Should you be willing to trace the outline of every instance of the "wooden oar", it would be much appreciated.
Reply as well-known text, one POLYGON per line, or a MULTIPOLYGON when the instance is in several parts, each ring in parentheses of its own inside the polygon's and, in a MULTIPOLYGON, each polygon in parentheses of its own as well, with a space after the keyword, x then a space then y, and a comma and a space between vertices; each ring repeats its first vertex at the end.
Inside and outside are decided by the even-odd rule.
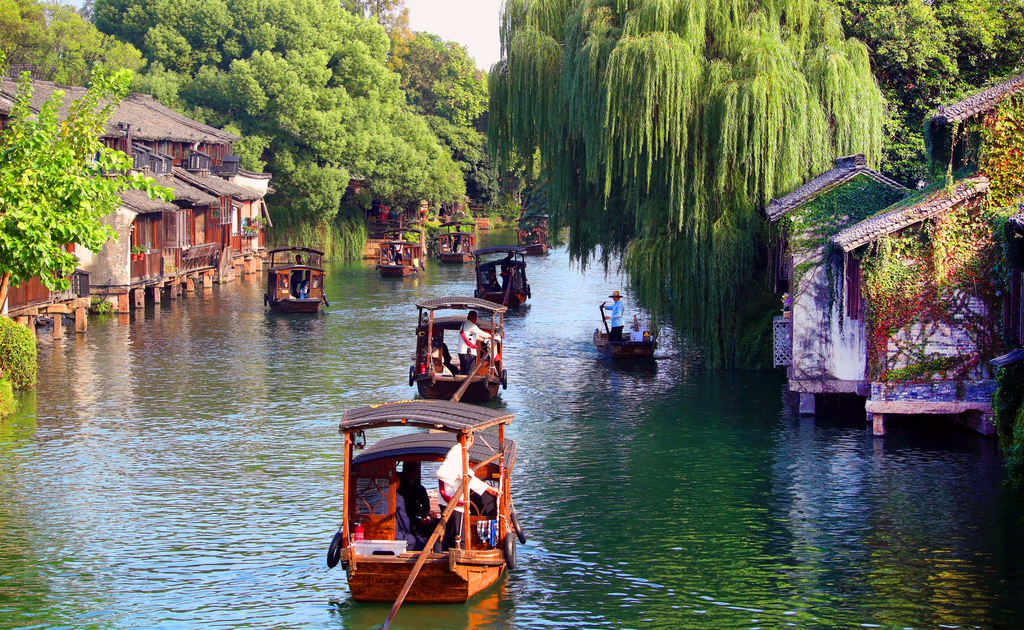
POLYGON ((606 334, 610 335, 610 330, 608 324, 607 319, 604 313, 605 308, 604 307, 607 302, 603 302, 599 307, 601 314, 601 318, 603 323, 606 330, 606 334))
POLYGON ((458 503, 455 498, 462 489, 464 477, 456 484, 455 489, 451 495, 453 497, 449 502, 431 536, 427 542, 396 600, 386 620, 381 629, 386 630, 393 619, 411 588, 428 555, 445 527, 448 519, 458 503))
POLYGON ((503 306, 507 306, 507 302, 512 286, 515 273, 515 268, 513 267, 509 276, 504 298, 502 304, 503 306))
POLYGON ((468 374, 464 382, 455 393, 451 399, 451 402, 459 402, 460 398, 465 392, 472 380, 479 372, 481 367, 487 366, 484 359, 490 357, 490 350, 488 345, 488 349, 484 356, 476 363, 472 374, 468 374))

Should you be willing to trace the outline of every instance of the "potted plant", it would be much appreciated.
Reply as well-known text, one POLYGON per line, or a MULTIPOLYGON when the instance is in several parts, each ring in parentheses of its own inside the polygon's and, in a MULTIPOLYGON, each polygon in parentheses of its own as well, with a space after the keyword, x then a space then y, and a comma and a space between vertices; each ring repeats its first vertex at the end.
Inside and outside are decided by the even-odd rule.
POLYGON ((141 246, 135 246, 131 248, 131 260, 134 261, 142 260, 143 256, 146 252, 146 248, 141 246))

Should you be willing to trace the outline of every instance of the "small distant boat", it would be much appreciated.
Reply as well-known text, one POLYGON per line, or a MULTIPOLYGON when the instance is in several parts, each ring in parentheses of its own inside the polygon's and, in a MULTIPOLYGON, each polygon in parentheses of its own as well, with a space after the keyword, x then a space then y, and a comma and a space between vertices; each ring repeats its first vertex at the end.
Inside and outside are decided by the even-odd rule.
MULTIPOLYGON (((604 334, 598 329, 594 329, 593 340, 594 344, 598 351, 608 357, 615 359, 652 359, 657 346, 656 335, 649 327, 642 327, 635 315, 631 326, 623 331, 623 337, 621 341, 608 341, 609 331, 606 320, 604 334)), ((604 320, 604 312, 603 307, 601 311, 602 320, 604 320)))
POLYGON ((523 249, 525 255, 538 255, 547 253, 550 249, 547 222, 548 219, 546 215, 541 215, 535 219, 532 225, 527 225, 525 219, 520 218, 520 227, 516 229, 518 243, 523 249))
POLYGON ((511 308, 517 308, 532 296, 530 286, 526 276, 526 265, 523 247, 502 245, 479 249, 474 252, 476 284, 475 297, 499 304, 511 308), (482 262, 483 257, 504 254, 506 258, 482 262), (503 275, 506 270, 502 268, 507 267, 508 275, 503 275))
MULTIPOLYGON (((404 601, 419 603, 465 603, 469 598, 494 584, 506 569, 516 568, 516 542, 526 543, 512 504, 511 473, 516 457, 516 442, 504 438, 505 428, 515 417, 507 411, 448 401, 409 401, 384 403, 345 411, 338 431, 344 436, 343 489, 337 496, 343 509, 341 527, 330 544, 327 556, 327 567, 342 566, 346 571, 350 593, 356 602, 395 602, 418 562, 422 570, 418 572, 404 601), (499 489, 495 516, 481 516, 470 499, 468 487, 458 489, 443 516, 463 519, 462 531, 470 534, 448 550, 410 551, 405 539, 396 539, 398 512, 399 461, 403 471, 408 462, 442 462, 456 443, 466 446, 467 458, 463 460, 462 479, 472 475, 499 489), (353 450, 365 444, 365 431, 378 428, 422 430, 382 439, 355 456, 353 450), (456 504, 472 506, 468 510, 451 512, 456 504)), ((436 494, 431 499, 431 513, 435 513, 436 494)))
POLYGON ((507 375, 503 360, 503 318, 506 308, 489 301, 466 297, 432 299, 415 304, 420 309, 417 321, 415 362, 409 371, 409 386, 416 385, 420 396, 427 399, 450 399, 465 383, 466 376, 458 362, 457 350, 449 350, 449 365, 445 365, 445 351, 448 347, 447 340, 452 342, 451 348, 457 348, 459 333, 469 310, 475 310, 478 314, 477 326, 489 334, 498 336, 499 340, 483 344, 478 351, 477 370, 461 397, 461 401, 485 402, 497 395, 499 386, 507 388, 507 375), (437 316, 447 311, 456 311, 456 315, 437 316))
POLYGON ((465 263, 472 260, 476 244, 475 223, 471 221, 454 221, 442 225, 439 237, 439 259, 444 263, 465 263))
POLYGON ((425 268, 422 247, 419 242, 412 242, 401 239, 402 235, 409 232, 421 233, 418 229, 405 228, 394 232, 394 240, 388 240, 380 245, 378 261, 376 267, 382 277, 403 277, 417 274, 425 268))
POLYGON ((309 248, 295 247, 284 247, 268 251, 269 261, 267 276, 267 288, 264 297, 264 304, 273 310, 285 313, 318 313, 325 304, 329 305, 324 290, 324 272, 322 266, 323 252, 309 248))

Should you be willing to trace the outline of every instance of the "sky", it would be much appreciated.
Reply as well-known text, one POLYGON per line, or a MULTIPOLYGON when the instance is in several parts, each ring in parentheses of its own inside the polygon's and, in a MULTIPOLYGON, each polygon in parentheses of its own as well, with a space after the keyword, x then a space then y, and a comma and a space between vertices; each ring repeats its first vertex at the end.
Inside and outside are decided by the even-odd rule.
POLYGON ((470 56, 474 59, 478 68, 487 71, 500 57, 499 22, 501 0, 405 0, 405 5, 409 10, 409 28, 414 31, 424 31, 438 35, 444 40, 455 42, 466 47, 470 56))

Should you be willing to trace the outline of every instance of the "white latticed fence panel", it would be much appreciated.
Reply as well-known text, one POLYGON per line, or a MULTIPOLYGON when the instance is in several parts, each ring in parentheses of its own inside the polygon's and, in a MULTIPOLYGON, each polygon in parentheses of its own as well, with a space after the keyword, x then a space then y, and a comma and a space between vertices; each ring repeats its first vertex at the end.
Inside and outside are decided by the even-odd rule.
POLYGON ((775 367, 792 365, 792 320, 784 317, 775 317, 773 326, 774 338, 773 351, 774 363, 775 367))

